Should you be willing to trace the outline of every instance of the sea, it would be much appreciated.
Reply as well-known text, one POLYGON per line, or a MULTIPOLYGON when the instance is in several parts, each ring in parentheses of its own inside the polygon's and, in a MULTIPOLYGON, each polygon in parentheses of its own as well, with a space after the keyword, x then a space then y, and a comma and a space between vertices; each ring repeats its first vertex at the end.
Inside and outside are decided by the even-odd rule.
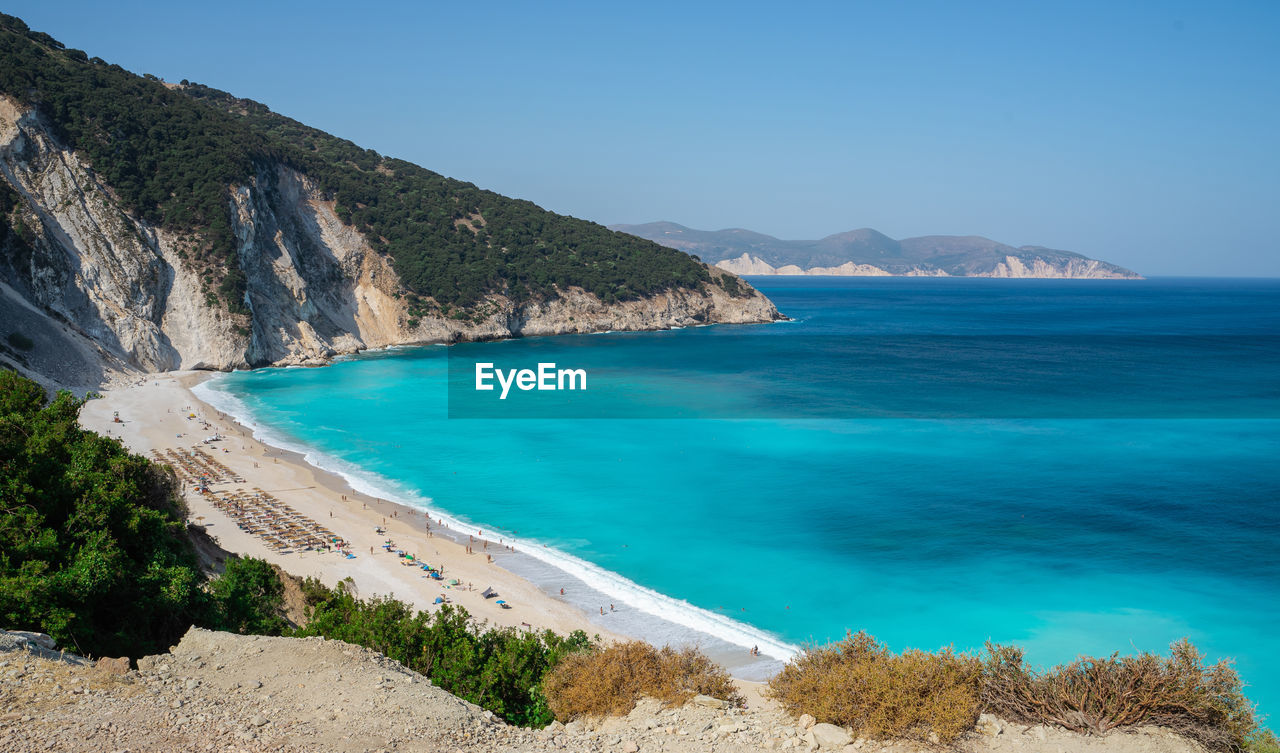
POLYGON ((987 641, 1023 646, 1028 662, 1045 668, 1081 656, 1166 650, 1187 637, 1212 661, 1230 658, 1262 713, 1280 708, 1280 279, 1043 280, 749 277, 790 319, 782 322, 399 348, 363 353, 322 368, 263 369, 219 375, 198 387, 202 398, 252 427, 265 441, 303 453, 365 493, 428 510, 456 533, 502 539, 499 562, 580 607, 601 627, 661 642, 698 644, 747 679, 765 679, 799 651, 864 629, 891 648, 981 650, 987 641), (557 364, 539 390, 509 389, 476 390, 476 367, 537 372, 540 364, 557 364), (567 389, 554 376, 581 369, 585 389, 567 389))

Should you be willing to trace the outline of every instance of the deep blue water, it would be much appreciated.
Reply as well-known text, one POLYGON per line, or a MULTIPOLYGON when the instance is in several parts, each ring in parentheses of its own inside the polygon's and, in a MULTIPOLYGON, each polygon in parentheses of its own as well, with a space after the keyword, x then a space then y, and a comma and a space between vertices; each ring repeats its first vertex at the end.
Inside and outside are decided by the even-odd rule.
POLYGON ((1034 663, 1054 664, 1084 653, 1161 649, 1187 635, 1212 658, 1232 657, 1263 711, 1280 709, 1280 367, 1280 280, 1059 281, 886 278, 763 278, 754 280, 796 322, 529 340, 372 353, 321 369, 259 370, 214 380, 254 422, 401 497, 578 560, 556 560, 569 569, 588 562, 631 582, 591 579, 625 610, 678 611, 683 605, 653 601, 630 582, 704 609, 693 622, 725 638, 756 642, 776 655, 797 644, 841 638, 846 629, 866 629, 895 648, 979 648, 986 640, 1021 643, 1034 663), (598 414, 655 418, 469 418, 448 397, 452 361, 454 398, 476 359, 501 363, 532 359, 587 366, 596 388, 572 397, 598 414), (715 615, 745 623, 767 634, 738 635, 715 615))

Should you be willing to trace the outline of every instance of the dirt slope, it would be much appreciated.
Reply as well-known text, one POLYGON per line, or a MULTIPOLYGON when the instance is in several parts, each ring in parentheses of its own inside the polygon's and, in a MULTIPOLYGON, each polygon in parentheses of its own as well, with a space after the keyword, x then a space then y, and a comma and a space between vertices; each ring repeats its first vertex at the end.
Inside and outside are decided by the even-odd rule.
MULTIPOLYGON (((0 634, 0 749, 9 753, 68 751, 99 753, 154 751, 366 751, 494 753, 501 751, 575 751, 637 753, 641 751, 742 753, 767 750, 940 751, 921 744, 884 745, 850 738, 837 727, 799 723, 773 709, 724 710, 711 698, 676 709, 662 709, 656 702, 643 701, 629 717, 569 724, 536 731, 510 727, 481 709, 433 686, 430 681, 373 651, 338 641, 242 636, 192 629, 170 653, 141 659, 138 670, 128 670, 109 658, 94 665, 65 662, 46 649, 0 634)), ((981 730, 960 746, 970 753, 1026 752, 1061 753, 1202 753, 1201 747, 1158 729, 1089 739, 1055 729, 1023 727, 984 717, 981 730)))

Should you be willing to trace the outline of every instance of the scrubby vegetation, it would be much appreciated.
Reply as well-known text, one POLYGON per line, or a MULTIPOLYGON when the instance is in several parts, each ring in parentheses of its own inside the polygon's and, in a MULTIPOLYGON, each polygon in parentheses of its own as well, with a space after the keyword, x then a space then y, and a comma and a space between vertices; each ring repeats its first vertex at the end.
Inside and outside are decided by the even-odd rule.
POLYGON ((278 163, 308 174, 335 202, 340 218, 360 229, 373 248, 388 254, 408 289, 413 316, 428 312, 433 302, 445 313, 475 305, 486 293, 503 293, 517 299, 554 296, 557 288, 580 287, 609 302, 681 287, 699 287, 711 279, 706 269, 685 254, 590 222, 562 216, 373 152, 271 112, 267 106, 187 81, 174 88, 63 46, 45 33, 31 31, 21 19, 0 14, 0 91, 37 108, 62 142, 87 156, 94 169, 137 217, 193 238, 189 257, 229 308, 243 312, 245 281, 237 260, 229 206, 230 186, 250 184, 259 173, 270 175, 278 163))
POLYGON ((1115 728, 1147 724, 1170 728, 1215 750, 1241 750, 1257 730, 1257 720, 1243 692, 1241 679, 1227 661, 1205 666, 1203 655, 1186 639, 1172 644, 1168 658, 1149 653, 1101 658, 1085 657, 1042 673, 1026 667, 1021 648, 988 645, 983 667, 981 695, 984 708, 1006 719, 1056 725, 1082 733, 1101 734, 1115 728))
POLYGON ((769 683, 772 692, 783 708, 795 715, 809 713, 819 721, 850 727, 859 735, 879 739, 901 739, 928 740, 931 733, 946 743, 973 728, 978 715, 981 664, 977 658, 946 649, 936 654, 915 650, 896 655, 863 631, 835 644, 806 650, 769 683))
POLYGON ((910 649, 899 656, 861 631, 836 644, 808 649, 770 682, 771 692, 791 714, 809 713, 819 720, 846 726, 869 738, 927 740, 932 735, 947 743, 972 728, 980 712, 1023 723, 1055 725, 1086 734, 1100 734, 1116 728, 1149 725, 1170 728, 1217 751, 1265 750, 1275 737, 1259 727, 1252 708, 1244 696, 1240 678, 1227 661, 1205 666, 1202 654, 1185 640, 1173 644, 1169 658, 1147 653, 1131 656, 1087 657, 1041 672, 1026 666, 1021 649, 990 644, 982 657, 945 650, 933 653, 910 649))
POLYGON ((674 649, 668 646, 660 649, 641 641, 633 641, 568 655, 545 677, 545 693, 556 718, 565 721, 581 716, 626 715, 644 695, 673 706, 683 704, 699 693, 727 701, 733 706, 742 706, 745 702, 727 672, 695 648, 674 649))

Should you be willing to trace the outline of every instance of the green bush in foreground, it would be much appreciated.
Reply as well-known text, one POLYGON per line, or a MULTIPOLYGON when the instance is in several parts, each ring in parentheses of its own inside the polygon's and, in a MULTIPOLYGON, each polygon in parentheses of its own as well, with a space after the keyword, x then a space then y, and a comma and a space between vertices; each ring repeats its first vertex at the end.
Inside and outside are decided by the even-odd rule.
POLYGON ((566 655, 587 648, 591 643, 585 633, 576 630, 566 638, 551 631, 519 631, 513 628, 483 628, 463 609, 444 604, 436 613, 414 612, 408 604, 388 598, 358 599, 345 584, 327 593, 313 580, 303 588, 312 604, 307 625, 294 634, 342 640, 371 648, 430 678, 439 687, 491 711, 511 723, 540 728, 554 720, 542 688, 543 676, 566 655))
POLYGON ((39 385, 8 370, 0 370, 0 626, 46 632, 67 649, 88 656, 139 656, 166 651, 193 624, 238 632, 279 633, 286 625, 280 617, 279 583, 267 562, 247 558, 230 561, 225 576, 209 583, 200 569, 185 530, 185 510, 172 472, 126 450, 118 441, 81 428, 77 421, 82 402, 62 391, 50 402, 39 385))
POLYGON ((290 626, 283 616, 284 607, 283 586, 273 566, 264 560, 253 558, 231 557, 226 560, 224 572, 209 584, 210 605, 204 627, 242 634, 265 635, 281 635, 290 626))
POLYGON ((203 580, 184 530, 184 514, 173 474, 125 450, 118 441, 80 428, 77 419, 81 403, 64 391, 48 402, 41 386, 10 371, 0 371, 0 625, 47 632, 69 650, 92 655, 137 655, 165 650, 204 612, 203 580))

